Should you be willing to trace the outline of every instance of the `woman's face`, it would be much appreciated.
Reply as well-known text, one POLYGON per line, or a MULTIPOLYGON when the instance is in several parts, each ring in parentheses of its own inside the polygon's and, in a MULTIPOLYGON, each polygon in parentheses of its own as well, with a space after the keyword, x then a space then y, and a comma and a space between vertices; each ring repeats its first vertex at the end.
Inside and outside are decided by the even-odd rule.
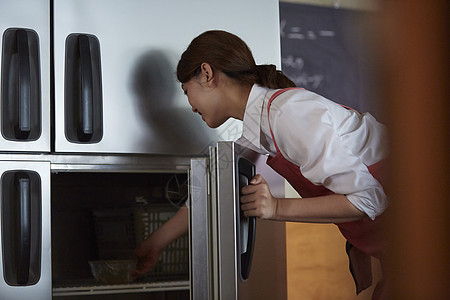
POLYGON ((187 82, 182 84, 182 88, 185 94, 188 98, 188 101, 191 106, 194 113, 198 113, 210 128, 215 128, 223 124, 229 117, 223 104, 220 93, 217 89, 210 85, 199 76, 191 79, 187 82))

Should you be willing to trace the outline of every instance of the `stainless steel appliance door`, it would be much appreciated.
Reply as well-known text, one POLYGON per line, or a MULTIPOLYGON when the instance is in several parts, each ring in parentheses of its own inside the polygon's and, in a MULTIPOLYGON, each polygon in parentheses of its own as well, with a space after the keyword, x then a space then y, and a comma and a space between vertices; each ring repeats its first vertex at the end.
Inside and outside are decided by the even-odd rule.
POLYGON ((215 225, 217 238, 217 278, 218 284, 216 293, 219 299, 286 299, 286 273, 285 230, 284 223, 257 220, 244 218, 240 211, 240 187, 249 182, 255 173, 262 174, 269 184, 272 192, 276 197, 284 197, 284 180, 265 165, 265 157, 231 142, 219 142, 213 160, 215 165, 217 198, 215 211, 217 212, 215 225))
POLYGON ((212 269, 213 268, 212 253, 213 249, 211 235, 211 199, 210 178, 209 173, 210 167, 208 158, 196 158, 191 160, 191 166, 189 184, 190 191, 189 206, 189 210, 191 250, 191 299, 213 299, 213 283, 214 281, 212 269))
POLYGON ((51 271, 50 208, 50 162, 0 161, 0 195, 1 199, 0 214, 1 233, 0 246, 0 269, 2 273, 0 277, 0 294, 2 299, 51 299, 52 290, 51 271))
POLYGON ((198 114, 193 114, 176 78, 175 72, 178 59, 193 38, 206 30, 221 29, 233 32, 243 38, 252 50, 257 63, 271 63, 280 66, 279 16, 277 0, 256 0, 242 1, 202 0, 196 1, 174 0, 163 0, 149 1, 145 0, 123 1, 97 0, 64 0, 54 2, 55 116, 56 141, 55 148, 57 152, 149 153, 172 154, 196 154, 205 152, 219 140, 232 141, 239 137, 242 129, 241 123, 233 119, 216 129, 209 129, 198 114))
POLYGON ((0 31, 1 35, 0 44, 1 53, 0 92, 0 120, 1 126, 0 147, 1 151, 50 152, 50 4, 48 0, 18 0, 12 1, 0 0, 0 31))

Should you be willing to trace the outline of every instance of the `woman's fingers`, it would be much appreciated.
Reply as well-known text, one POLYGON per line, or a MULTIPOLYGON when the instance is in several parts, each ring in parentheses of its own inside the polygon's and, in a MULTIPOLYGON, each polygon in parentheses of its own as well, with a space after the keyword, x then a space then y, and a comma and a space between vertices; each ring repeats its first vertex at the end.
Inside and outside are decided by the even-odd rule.
POLYGON ((241 208, 245 216, 248 217, 253 216, 261 218, 272 218, 274 214, 274 210, 276 209, 276 199, 272 195, 269 187, 267 183, 262 176, 258 174, 251 180, 249 185, 246 186, 241 189, 241 195, 240 200, 241 204, 241 208))

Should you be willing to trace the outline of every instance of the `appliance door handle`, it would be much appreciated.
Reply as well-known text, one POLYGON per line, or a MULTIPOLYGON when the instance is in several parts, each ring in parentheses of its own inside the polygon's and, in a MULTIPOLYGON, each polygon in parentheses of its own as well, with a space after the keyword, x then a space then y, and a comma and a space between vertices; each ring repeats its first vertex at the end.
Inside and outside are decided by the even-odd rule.
POLYGON ((31 242, 31 195, 30 190, 31 188, 30 179, 26 173, 18 173, 16 179, 16 183, 18 199, 17 200, 18 208, 17 212, 20 225, 19 228, 19 243, 17 267, 18 272, 17 275, 17 282, 20 284, 27 284, 29 277, 31 242))
MULTIPOLYGON (((43 218, 42 202, 43 200, 41 174, 44 175, 44 171, 49 173, 49 166, 47 163, 27 162, 13 162, 27 168, 29 164, 33 165, 36 164, 37 169, 41 169, 40 173, 33 170, 19 169, 8 170, 10 166, 5 166, 12 162, 0 162, 0 168, 6 167, 8 169, 0 169, 1 179, 0 182, 1 187, 0 198, 0 212, 2 251, 1 259, 4 282, 10 286, 28 286, 36 284, 40 279, 42 275, 42 268, 48 269, 49 260, 48 253, 43 253, 44 246, 49 240, 45 233, 48 229, 49 224, 43 227, 43 221, 48 221, 47 215, 43 218)), ((30 298, 18 296, 20 299, 30 298)), ((12 293, 19 292, 15 289, 12 293)), ((12 298, 5 296, 8 300, 12 298)))
POLYGON ((42 126, 41 103, 41 84, 40 67, 39 36, 34 30, 23 28, 8 28, 3 32, 1 49, 2 63, 1 61, 2 77, 0 90, 1 110, 1 132, 3 137, 8 140, 15 141, 35 141, 39 139, 41 135, 42 126))
POLYGON ((78 129, 82 136, 91 135, 93 134, 93 126, 93 83, 92 66, 90 44, 89 38, 85 35, 81 35, 78 37, 79 41, 80 67, 81 69, 81 89, 79 107, 79 125, 78 129))
POLYGON ((93 35, 85 33, 71 33, 66 39, 64 91, 65 137, 69 142, 76 143, 91 144, 100 142, 103 135, 102 84, 101 75, 100 52, 100 44, 98 39, 93 35))
MULTIPOLYGON (((256 227, 256 217, 249 217, 246 221, 248 222, 247 231, 247 239, 246 244, 245 251, 240 254, 241 256, 240 263, 241 261, 240 271, 241 279, 245 281, 249 278, 250 271, 253 258, 254 249, 255 245, 256 227)), ((238 162, 239 175, 246 178, 247 184, 255 175, 255 166, 249 161, 241 157, 238 162)), ((239 209, 241 215, 242 214, 241 209, 239 209)), ((239 200, 239 208, 240 206, 240 198, 239 200)), ((242 220, 241 225, 242 227, 242 220)))
POLYGON ((19 91, 18 100, 18 122, 16 132, 17 137, 21 138, 25 138, 29 135, 31 128, 31 94, 30 63, 28 36, 26 30, 17 30, 17 41, 19 73, 18 76, 18 93, 19 91))
POLYGON ((247 248, 246 252, 242 253, 241 256, 241 276, 243 280, 247 280, 249 277, 254 250, 256 231, 256 218, 251 216, 248 220, 248 233, 247 248))

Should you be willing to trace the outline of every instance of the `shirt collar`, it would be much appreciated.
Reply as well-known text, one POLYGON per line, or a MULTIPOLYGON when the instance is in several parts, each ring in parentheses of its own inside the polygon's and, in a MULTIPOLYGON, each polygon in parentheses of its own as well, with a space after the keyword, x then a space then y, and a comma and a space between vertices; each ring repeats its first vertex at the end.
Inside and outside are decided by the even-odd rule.
POLYGON ((245 111, 243 121, 243 126, 242 137, 238 141, 238 143, 244 146, 259 150, 260 151, 261 147, 260 140, 261 129, 260 129, 263 105, 264 100, 269 90, 268 88, 264 87, 254 84, 250 92, 245 111))

